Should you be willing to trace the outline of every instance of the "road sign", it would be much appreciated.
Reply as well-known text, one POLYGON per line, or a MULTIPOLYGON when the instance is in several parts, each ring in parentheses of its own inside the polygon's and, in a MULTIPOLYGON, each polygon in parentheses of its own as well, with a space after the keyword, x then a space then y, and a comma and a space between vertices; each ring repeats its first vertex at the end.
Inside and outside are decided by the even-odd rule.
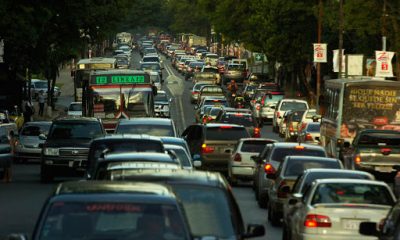
POLYGON ((254 56, 255 62, 259 62, 257 63, 263 62, 265 61, 265 57, 264 57, 265 55, 261 53, 255 53, 254 56))
POLYGON ((313 44, 314 48, 314 62, 325 63, 327 62, 327 44, 319 43, 315 43, 317 44, 313 44))
POLYGON ((376 71, 375 76, 378 77, 393 77, 393 70, 392 63, 392 59, 394 55, 394 52, 380 51, 375 51, 376 55, 376 71))

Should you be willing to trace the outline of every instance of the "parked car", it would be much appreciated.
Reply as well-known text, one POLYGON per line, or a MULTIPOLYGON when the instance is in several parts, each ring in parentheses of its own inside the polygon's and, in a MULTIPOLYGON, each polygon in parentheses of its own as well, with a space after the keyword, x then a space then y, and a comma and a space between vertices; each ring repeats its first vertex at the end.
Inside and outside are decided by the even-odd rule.
POLYGON ((265 231, 263 225, 249 224, 246 231, 240 210, 234 197, 231 189, 224 178, 220 174, 211 172, 202 171, 180 170, 160 170, 148 169, 146 170, 128 172, 112 171, 108 174, 106 179, 97 179, 101 180, 126 181, 136 182, 141 181, 161 183, 171 187, 174 191, 182 206, 189 224, 192 235, 200 238, 204 237, 216 239, 231 239, 240 240, 259 236, 263 236, 265 231))
POLYGON ((127 134, 125 133, 134 134, 144 134, 161 137, 164 136, 177 137, 178 135, 177 129, 173 120, 172 119, 150 118, 137 118, 133 119, 124 119, 119 121, 115 129, 115 133, 120 134, 127 134))
POLYGON ((166 92, 161 90, 159 90, 154 98, 154 110, 155 116, 160 117, 165 117, 170 118, 171 116, 170 107, 170 103, 172 100, 172 99, 168 97, 166 92))
MULTIPOLYGON (((109 239, 163 239, 167 236, 179 239, 191 239, 190 232, 187 219, 174 193, 167 187, 160 184, 140 182, 131 183, 100 181, 77 181, 60 183, 47 199, 42 209, 30 239, 34 240, 43 239, 95 239, 107 237, 109 239)), ((26 235, 14 235, 11 239, 27 239, 26 235)))
POLYGON ((100 120, 96 118, 89 118, 85 117, 77 118, 65 117, 53 121, 47 136, 43 134, 39 135, 40 139, 45 141, 42 148, 40 177, 42 182, 47 182, 53 180, 54 177, 79 176, 83 176, 87 169, 87 164, 90 142, 95 138, 106 135, 106 133, 100 120))
POLYGON ((377 181, 354 179, 321 179, 314 182, 310 188, 304 195, 299 194, 289 203, 296 206, 296 208, 290 221, 288 233, 292 239, 365 239, 359 232, 359 225, 364 220, 378 222, 386 216, 396 200, 392 191, 386 183, 377 181))
POLYGON ((262 138, 241 138, 238 142, 234 150, 231 155, 230 160, 228 164, 228 179, 231 185, 237 185, 238 180, 244 180, 248 181, 253 179, 255 163, 251 158, 251 156, 257 156, 264 148, 266 144, 273 143, 277 140, 262 138))
POLYGON ((306 156, 310 156, 327 157, 326 151, 323 147, 314 145, 293 143, 285 142, 280 142, 278 143, 267 144, 263 150, 258 156, 253 156, 252 158, 256 163, 253 180, 253 188, 255 191, 256 198, 258 203, 260 207, 267 208, 269 198, 268 191, 275 182, 267 177, 268 174, 276 171, 285 157, 291 155, 306 156))
POLYGON ((307 101, 295 99, 290 99, 286 98, 278 101, 278 102, 275 109, 273 121, 273 131, 277 132, 277 134, 280 130, 279 127, 281 120, 282 122, 284 112, 290 110, 296 111, 297 110, 308 110, 309 108, 307 101))
POLYGON ((298 135, 297 140, 299 143, 318 144, 320 144, 320 123, 318 122, 308 122, 310 123, 306 123, 305 127, 302 128, 298 135))
POLYGON ((42 148, 39 146, 45 142, 45 141, 39 137, 42 134, 47 135, 49 131, 50 127, 52 123, 51 121, 34 121, 32 122, 28 122, 24 124, 15 142, 14 153, 14 161, 19 162, 25 162, 29 160, 40 160, 41 156, 42 148))
POLYGON ((275 181, 268 191, 269 200, 268 203, 268 219, 272 224, 276 226, 280 224, 280 221, 283 216, 284 206, 287 202, 289 193, 299 175, 300 175, 307 169, 315 168, 336 169, 343 169, 343 165, 339 159, 329 158, 323 157, 301 156, 286 156, 279 168, 275 172, 271 171, 266 177, 275 181))
POLYGON ((246 138, 250 137, 248 131, 242 126, 231 124, 217 124, 211 123, 206 125, 200 124, 192 125, 186 128, 182 135, 182 136, 188 143, 192 154, 199 154, 202 162, 201 170, 212 170, 227 173, 230 156, 233 151, 234 147, 241 138, 246 138))

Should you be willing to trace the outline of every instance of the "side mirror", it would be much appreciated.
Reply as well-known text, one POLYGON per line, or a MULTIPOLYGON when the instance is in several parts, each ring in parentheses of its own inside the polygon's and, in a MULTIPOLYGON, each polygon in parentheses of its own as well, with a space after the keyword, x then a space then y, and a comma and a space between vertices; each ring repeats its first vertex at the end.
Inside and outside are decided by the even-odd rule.
POLYGON ((377 229, 377 224, 374 222, 361 222, 359 226, 359 233, 363 235, 370 236, 376 236, 376 237, 380 235, 380 233, 377 229))
POLYGON ((249 238, 263 236, 265 235, 265 227, 263 225, 255 224, 248 224, 247 226, 247 230, 243 237, 244 238, 249 238))
POLYGON ((47 138, 45 134, 40 134, 39 137, 40 140, 46 140, 47 138))
POLYGON ((10 234, 6 236, 5 240, 28 240, 28 236, 26 234, 16 233, 12 233, 14 234, 10 234))

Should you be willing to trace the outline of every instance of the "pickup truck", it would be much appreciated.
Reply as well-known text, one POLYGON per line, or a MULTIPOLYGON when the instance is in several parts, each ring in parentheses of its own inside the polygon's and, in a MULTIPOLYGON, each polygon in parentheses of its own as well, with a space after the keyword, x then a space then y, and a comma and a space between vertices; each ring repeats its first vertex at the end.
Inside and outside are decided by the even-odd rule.
POLYGON ((366 129, 359 132, 355 137, 352 143, 345 142, 341 157, 344 162, 345 168, 367 171, 375 175, 375 177, 388 177, 388 180, 392 180, 397 173, 396 166, 400 165, 400 132, 391 130, 366 129))

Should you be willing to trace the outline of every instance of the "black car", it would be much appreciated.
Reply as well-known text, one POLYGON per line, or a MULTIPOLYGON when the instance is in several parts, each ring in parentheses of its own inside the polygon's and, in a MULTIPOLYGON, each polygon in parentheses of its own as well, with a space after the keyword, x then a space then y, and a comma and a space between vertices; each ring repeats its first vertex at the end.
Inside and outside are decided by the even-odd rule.
POLYGON ((105 135, 105 131, 100 120, 96 118, 71 118, 62 118, 54 120, 50 128, 48 136, 40 135, 40 138, 46 140, 43 145, 41 157, 41 181, 44 182, 50 181, 55 177, 59 176, 63 177, 68 176, 82 176, 86 171, 90 143, 95 138, 100 137, 105 135))
MULTIPOLYGON (((34 240, 39 239, 43 240, 62 239, 68 240, 79 239, 191 239, 187 222, 173 192, 167 187, 153 183, 130 183, 98 181, 78 181, 59 184, 47 200, 42 209, 31 238, 34 240)), ((26 236, 20 235, 10 239, 26 239, 26 236)))
POLYGON ((121 134, 110 134, 112 135, 107 135, 95 139, 91 142, 88 156, 87 177, 90 178, 95 168, 99 158, 102 158, 105 154, 112 153, 137 152, 147 152, 164 153, 165 151, 163 144, 160 138, 147 135, 121 134))
POLYGON ((191 232, 194 238, 199 239, 207 236, 211 239, 243 239, 260 236, 264 235, 264 227, 260 225, 249 224, 246 232, 244 227, 244 223, 238 206, 232 192, 231 188, 224 178, 220 174, 216 173, 200 171, 182 170, 161 170, 147 169, 145 170, 119 171, 118 170, 112 171, 105 175, 109 178, 99 180, 128 181, 138 182, 139 181, 163 183, 170 186, 181 203, 187 218, 191 232))

